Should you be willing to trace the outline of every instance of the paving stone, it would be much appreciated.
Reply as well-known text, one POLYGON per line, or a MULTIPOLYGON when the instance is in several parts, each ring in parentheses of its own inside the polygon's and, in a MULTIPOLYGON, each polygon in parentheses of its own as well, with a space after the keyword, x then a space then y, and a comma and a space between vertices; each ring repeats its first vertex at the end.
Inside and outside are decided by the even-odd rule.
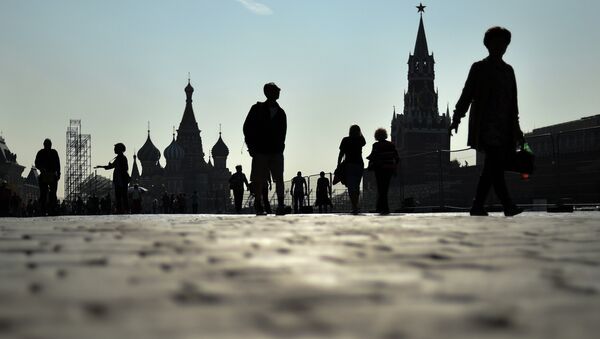
POLYGON ((321 215, 282 216, 162 215, 74 217, 19 219, 0 219, 0 337, 73 339, 123 338, 453 338, 596 338, 600 325, 600 213, 548 214, 527 213, 510 219, 497 214, 487 218, 472 218, 462 214, 438 214, 377 216, 321 215))

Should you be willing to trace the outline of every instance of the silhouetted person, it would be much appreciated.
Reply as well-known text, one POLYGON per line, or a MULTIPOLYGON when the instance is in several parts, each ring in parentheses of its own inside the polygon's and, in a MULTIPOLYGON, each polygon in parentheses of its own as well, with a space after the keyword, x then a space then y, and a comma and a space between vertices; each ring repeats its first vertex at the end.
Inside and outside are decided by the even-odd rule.
POLYGON ((21 212, 21 203, 22 201, 20 197, 17 193, 13 191, 10 200, 11 216, 16 217, 20 217, 22 213, 21 212))
POLYGON ((157 214, 158 210, 158 199, 154 198, 156 199, 153 199, 152 204, 152 212, 153 214, 157 214))
POLYGON ((170 213, 172 213, 174 214, 178 212, 178 200, 175 194, 171 194, 170 201, 170 213))
POLYGON ((32 199, 29 199, 27 203, 26 208, 27 217, 31 217, 35 216, 35 213, 33 201, 32 199))
POLYGON ((192 204, 192 211, 194 214, 198 213, 198 207, 199 197, 197 191, 194 191, 192 197, 191 196, 192 204))
POLYGON ((3 180, 0 180, 0 217, 8 217, 10 213, 10 205, 11 191, 8 187, 7 181, 3 180))
POLYGON ((352 125, 349 130, 349 136, 343 138, 339 148, 340 150, 337 162, 339 167, 342 162, 345 180, 352 207, 352 214, 359 214, 358 201, 359 203, 360 185, 364 168, 364 164, 362 156, 362 148, 367 144, 358 125, 352 125))
POLYGON ((111 214, 111 197, 109 193, 104 197, 102 198, 100 202, 101 208, 101 212, 106 215, 111 214))
POLYGON ((126 150, 125 144, 120 143, 114 144, 114 152, 117 156, 106 166, 96 166, 96 168, 113 169, 113 186, 115 191, 116 209, 118 214, 127 213, 129 210, 127 190, 130 179, 128 172, 128 162, 126 156, 123 154, 126 150))
POLYGON ((84 202, 81 196, 78 196, 78 197, 75 204, 76 204, 76 214, 78 215, 82 215, 84 210, 84 202))
POLYGON ((178 210, 180 214, 185 214, 187 211, 187 197, 185 193, 180 193, 179 195, 178 193, 177 202, 178 210))
POLYGON ((231 176, 229 180, 230 188, 233 192, 234 198, 234 205, 237 214, 241 212, 244 189, 244 185, 248 191, 250 189, 249 184, 245 174, 242 171, 242 166, 237 164, 236 168, 236 172, 231 176))
POLYGON ((307 187, 307 183, 304 177, 302 177, 302 173, 297 171, 297 176, 292 179, 291 184, 290 193, 293 199, 293 207, 294 213, 298 213, 304 205, 304 198, 307 193, 308 189, 307 187))
POLYGON ((92 194, 91 198, 92 210, 92 214, 99 214, 99 207, 100 201, 96 194, 92 194))
POLYGON ((165 191, 162 196, 161 201, 162 199, 162 209, 164 214, 168 214, 169 213, 171 208, 170 209, 171 201, 172 201, 167 191, 165 191))
POLYGON ((132 206, 131 210, 132 214, 140 214, 142 211, 142 197, 143 193, 138 184, 134 184, 133 188, 131 190, 132 206))
POLYGON ((398 153, 394 144, 386 140, 388 136, 387 132, 384 128, 380 128, 375 131, 374 137, 377 142, 373 144, 371 154, 366 158, 370 160, 370 165, 369 169, 373 170, 375 175, 377 187, 377 198, 376 211, 381 214, 385 215, 390 213, 388 202, 388 194, 391 178, 395 174, 397 165, 399 161, 398 153))
POLYGON ((511 34, 506 28, 494 27, 485 32, 484 43, 490 55, 482 60, 474 63, 471 68, 461 95, 454 111, 453 120, 449 128, 451 136, 453 130, 457 132, 460 121, 465 115, 470 106, 468 145, 485 154, 484 166, 478 184, 470 215, 484 216, 488 215, 484 206, 489 190, 492 185, 504 208, 504 214, 509 217, 523 212, 511 200, 505 183, 504 170, 508 157, 515 149, 519 143, 523 144, 523 134, 520 128, 517 100, 517 86, 513 68, 504 62, 502 58, 511 40, 511 34))
POLYGON ((318 207, 319 213, 323 213, 323 208, 326 214, 328 206, 332 206, 331 199, 332 191, 329 179, 325 177, 325 172, 321 171, 320 176, 317 181, 316 197, 316 201, 315 205, 318 207))
POLYGON ((39 200, 41 211, 41 215, 46 215, 47 213, 51 215, 55 213, 57 198, 56 194, 59 180, 61 175, 60 166, 60 162, 58 152, 54 149, 52 149, 52 143, 50 139, 45 139, 43 143, 44 147, 36 154, 35 163, 36 168, 40 171, 38 181, 40 192, 40 196, 39 200))
MULTIPOLYGON (((256 186, 256 192, 262 192, 269 173, 275 183, 278 202, 276 214, 285 214, 284 199, 284 185, 283 181, 285 140, 287 129, 287 120, 285 112, 276 101, 280 95, 280 89, 273 83, 267 83, 263 88, 267 101, 259 102, 252 106, 246 118, 243 128, 246 144, 252 160, 251 180, 256 186)), ((257 215, 264 215, 264 210, 261 201, 261 194, 255 194, 255 207, 257 215)))

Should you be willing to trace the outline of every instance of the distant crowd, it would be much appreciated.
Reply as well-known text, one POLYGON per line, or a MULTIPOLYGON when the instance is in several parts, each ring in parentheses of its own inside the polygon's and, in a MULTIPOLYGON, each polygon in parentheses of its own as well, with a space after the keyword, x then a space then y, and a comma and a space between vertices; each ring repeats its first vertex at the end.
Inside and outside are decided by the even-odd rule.
MULTIPOLYGON (((29 199, 25 201, 15 192, 11 191, 4 182, 0 184, 0 217, 26 217, 68 215, 107 215, 116 213, 116 207, 110 193, 98 198, 95 194, 90 195, 87 199, 78 198, 72 201, 62 200, 57 200, 56 205, 45 209, 51 213, 42 211, 39 199, 29 199)), ((128 194, 128 200, 131 201, 131 206, 124 212, 128 214, 153 213, 172 214, 198 213, 198 197, 195 193, 189 199, 185 193, 171 194, 165 191, 160 199, 153 199, 149 208, 144 209, 142 195, 137 195, 132 192, 128 194)))

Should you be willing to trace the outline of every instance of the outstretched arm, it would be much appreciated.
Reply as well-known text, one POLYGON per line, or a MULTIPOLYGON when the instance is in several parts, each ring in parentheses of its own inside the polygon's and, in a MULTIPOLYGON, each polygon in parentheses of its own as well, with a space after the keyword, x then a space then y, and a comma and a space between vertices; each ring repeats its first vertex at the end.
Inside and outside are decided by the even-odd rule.
POLYGON ((114 162, 109 162, 109 164, 105 166, 99 165, 94 167, 97 168, 102 168, 106 170, 111 169, 113 169, 115 167, 114 162))
POLYGON ((465 116, 472 102, 476 85, 476 64, 473 64, 470 70, 466 81, 460 97, 455 107, 451 125, 449 127, 449 131, 452 136, 452 130, 457 132, 461 119, 465 116))

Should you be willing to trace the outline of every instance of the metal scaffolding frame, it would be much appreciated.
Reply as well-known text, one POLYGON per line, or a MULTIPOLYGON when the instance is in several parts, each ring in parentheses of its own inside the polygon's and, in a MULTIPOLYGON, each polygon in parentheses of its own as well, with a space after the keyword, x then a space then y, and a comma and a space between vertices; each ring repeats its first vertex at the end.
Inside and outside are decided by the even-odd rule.
POLYGON ((82 194, 82 185, 91 173, 91 134, 81 134, 81 120, 77 120, 71 119, 66 134, 66 151, 65 182, 65 199, 68 201, 73 201, 82 194))

